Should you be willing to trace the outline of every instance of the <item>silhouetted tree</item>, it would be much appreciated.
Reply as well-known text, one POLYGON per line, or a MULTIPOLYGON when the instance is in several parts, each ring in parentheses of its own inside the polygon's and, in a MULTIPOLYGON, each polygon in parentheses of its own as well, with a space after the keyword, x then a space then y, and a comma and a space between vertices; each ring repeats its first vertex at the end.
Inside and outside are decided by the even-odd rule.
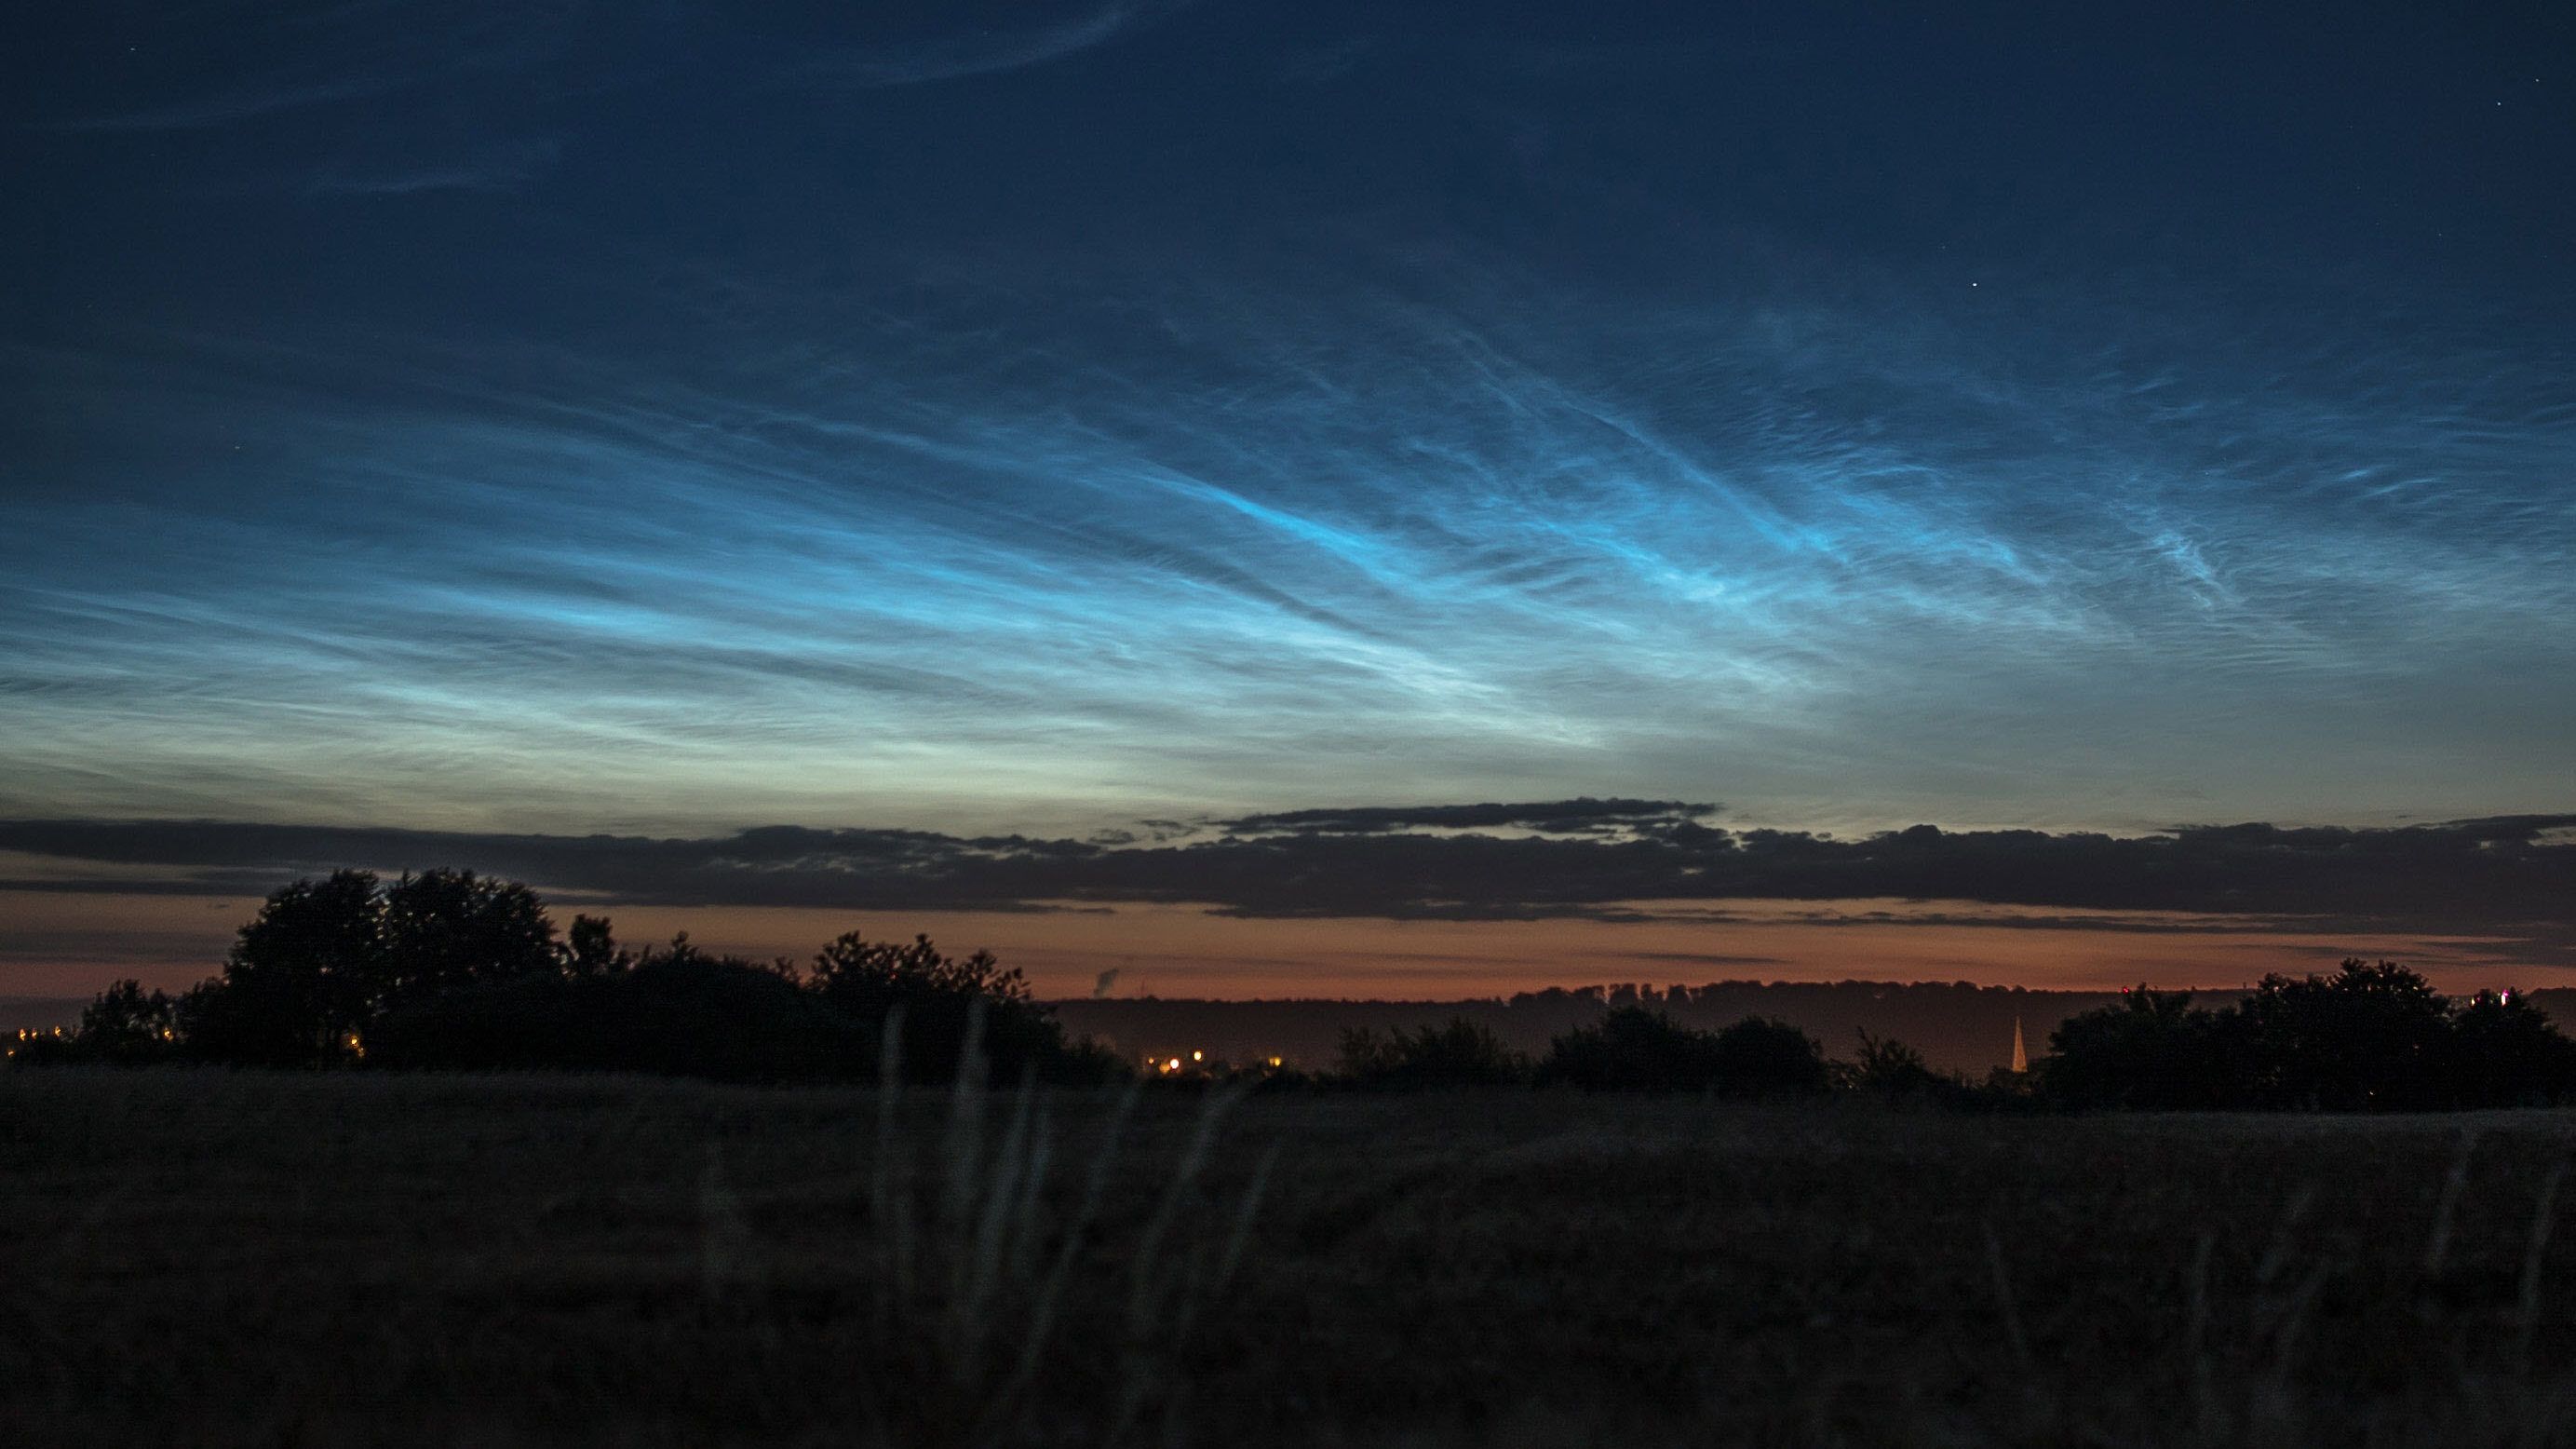
POLYGON ((303 1066, 346 1057, 383 979, 384 932, 377 876, 363 870, 341 870, 320 881, 300 880, 271 894, 254 920, 242 926, 219 977, 184 994, 176 1011, 190 1054, 237 1065, 303 1066))
POLYGON ((2052 1054, 2035 1065, 2041 1092, 2055 1104, 2081 1109, 2210 1110, 2241 1105, 2246 1095, 2241 1031, 2236 1016, 2192 1007, 2190 993, 2153 991, 2141 983, 2117 1004, 2070 1016, 2051 1033, 2052 1054))
POLYGON ((1722 1094, 1765 1097, 1815 1095, 1829 1090, 1832 1077, 1820 1043, 1805 1031, 1785 1021, 1749 1015, 1715 1033, 1712 1050, 1715 1074, 1709 1086, 1722 1094))
POLYGON ((1002 967, 989 951, 979 950, 960 959, 941 953, 925 934, 908 943, 873 942, 857 931, 833 939, 815 955, 805 974, 809 990, 854 1021, 875 1030, 897 1009, 901 1011, 902 1074, 909 1081, 928 1083, 952 1080, 959 1067, 970 1012, 979 1001, 984 1012, 982 1048, 996 1080, 1013 1081, 1030 1071, 1047 1080, 1100 1080, 1113 1062, 1123 1070, 1123 1059, 1069 1045, 1051 1013, 1033 1001, 1021 971, 1002 967))
POLYGON ((1340 1074, 1356 1085, 1381 1088, 1412 1089, 1515 1085, 1529 1080, 1530 1065, 1525 1057, 1509 1048, 1488 1026, 1455 1016, 1441 1026, 1381 1033, 1366 1027, 1345 1032, 1341 1047, 1340 1074))
POLYGON ((1878 1037, 1863 1029, 1856 1029, 1860 1044, 1857 1055, 1841 1074, 1845 1084, 1855 1091, 1891 1100, 1922 1100, 1940 1096, 1952 1084, 1931 1069, 1920 1051, 1900 1041, 1878 1037))
POLYGON ((578 975, 548 973, 478 983, 412 999, 385 1012, 366 1034, 368 1063, 398 1069, 483 1070, 560 1070, 651 1073, 745 1082, 778 1082, 871 1076, 876 1035, 806 990, 776 966, 705 952, 681 937, 666 948, 645 950, 625 969, 578 975))
POLYGON ((2576 1040, 2568 1039, 2526 995, 2481 992, 2453 1012, 2444 1073, 2451 1106, 2474 1108, 2560 1105, 2576 1097, 2576 1040))
POLYGON ((556 974, 562 966, 553 926, 540 899, 527 886, 463 870, 435 869, 404 876, 382 891, 380 973, 367 1006, 369 1016, 402 1001, 469 985, 556 974))
POLYGON ((67 1032, 59 1029, 33 1034, 22 1033, 8 1054, 13 1066, 92 1064, 142 1065, 171 1060, 176 1054, 177 1002, 164 991, 145 991, 137 980, 127 979, 114 983, 84 1007, 76 1026, 67 1032))
POLYGON ((2367 963, 2351 957, 2331 977, 2267 975, 2237 1008, 2243 1033, 2235 1044, 2250 1068, 2249 1097, 2253 1105, 2347 1111, 2414 1111, 2443 1104, 2450 1003, 2419 974, 2390 962, 2367 963))
POLYGON ((2456 1006, 2411 969, 2352 958, 2330 976, 2267 975, 2247 999, 2221 1012, 2190 1008, 2187 995, 2136 990, 2121 1005, 2072 1016, 2052 1034, 2053 1054, 2039 1064, 2042 1092, 2054 1104, 2076 1107, 2394 1111, 2542 1103, 2576 1099, 2576 1047, 2529 1001, 2486 993, 2456 1006))
MULTIPOLYGON (((951 959, 922 936, 908 944, 872 943, 852 932, 824 947, 807 973, 786 960, 762 964, 705 953, 679 934, 667 947, 634 953, 616 945, 609 920, 579 915, 561 942, 540 899, 526 886, 457 869, 406 874, 389 886, 360 869, 296 882, 273 893, 241 931, 220 973, 174 1001, 123 982, 93 1004, 85 1031, 97 1050, 139 1051, 172 1038, 191 1057, 230 1064, 287 1067, 371 1059, 380 1065, 471 1068, 536 1067, 673 1072, 750 1081, 874 1074, 882 1030, 893 1013, 903 1012, 904 1074, 914 1081, 947 1081, 957 1070, 970 1013, 984 1012, 983 1057, 997 1077, 1098 1083, 1123 1073, 1123 1059, 1089 1043, 1069 1044, 1049 1011, 1033 1001, 1023 977, 984 952, 951 959)), ((31 1055, 66 1061, 87 1050, 78 1032, 31 1055)))
POLYGON ((83 1055, 96 1060, 124 1063, 141 1063, 166 1060, 175 1053, 177 1001, 164 991, 145 991, 138 980, 124 979, 113 984, 83 1010, 75 1035, 83 1055))
POLYGON ((578 978, 612 974, 629 969, 635 962, 635 956, 615 944, 611 920, 577 913, 567 933, 562 952, 565 972, 578 978))
POLYGON ((175 1007, 175 1026, 190 1055, 240 1065, 297 1066, 354 1059, 363 1054, 365 1030, 386 1010, 464 986, 559 973, 564 965, 541 901, 525 885, 443 868, 403 877, 388 887, 369 871, 341 870, 320 881, 300 880, 272 894, 254 919, 242 927, 219 977, 187 992, 175 1007))
POLYGON ((1660 1009, 1629 1005, 1610 1010, 1596 1023, 1553 1038, 1549 1055, 1539 1066, 1538 1080, 1596 1090, 1709 1091, 1745 1095, 1787 1095, 1824 1090, 1829 1078, 1819 1045, 1789 1024, 1750 1017, 1718 1033, 1686 1027, 1660 1009))

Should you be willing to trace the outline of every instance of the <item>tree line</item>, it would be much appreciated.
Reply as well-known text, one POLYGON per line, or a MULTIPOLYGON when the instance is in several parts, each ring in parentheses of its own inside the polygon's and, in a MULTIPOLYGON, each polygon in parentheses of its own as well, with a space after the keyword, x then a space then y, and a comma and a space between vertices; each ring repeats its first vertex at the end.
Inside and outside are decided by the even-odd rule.
POLYGON ((2434 990, 2422 976, 2395 964, 2348 959, 2332 975, 2268 976, 2244 999, 2217 1010, 2192 1005, 2190 993, 2133 989, 2118 1004, 2070 1017, 2051 1036, 2052 1053, 2035 1065, 2049 1100, 2082 1109, 2417 1111, 2548 1105, 2576 1101, 2576 1045, 2525 994, 2498 990, 2456 1000, 2434 990))
POLYGON ((1097 1084, 1122 1070, 1113 1055, 1086 1042, 1071 1042, 1015 969, 1004 969, 988 951, 952 958, 928 940, 874 942, 853 931, 828 943, 807 961, 757 961, 704 951, 681 934, 666 945, 629 949, 616 941, 610 919, 579 914, 560 935, 540 898, 525 885, 445 868, 386 880, 362 869, 282 887, 239 932, 218 974, 175 996, 123 980, 89 1004, 74 1032, 20 1043, 19 1061, 190 1062, 242 1067, 636 1071, 754 1082, 879 1077, 889 1064, 906 1081, 949 1080, 974 1035, 977 1056, 998 1079, 1097 1084))
MULTIPOLYGON (((123 980, 89 1004, 74 1032, 22 1041, 12 1055, 20 1064, 192 1062, 244 1067, 635 1071, 749 1081, 860 1079, 948 1080, 970 1058, 1000 1079, 1093 1085, 1135 1073, 1121 1055, 1068 1035, 1020 975, 983 951, 951 958, 925 937, 891 943, 848 932, 804 960, 755 961, 703 951, 683 936, 638 950, 619 945, 608 918, 577 914, 562 932, 528 886, 453 869, 384 878, 345 869, 279 889, 240 930, 218 974, 175 996, 123 980)), ((1335 1069, 1312 1078, 1275 1062, 1247 1069, 1175 1059, 1146 1075, 1198 1083, 1227 1077, 1388 1090, 1520 1086, 1797 1099, 1843 1092, 1957 1107, 2002 1109, 2424 1111, 2576 1102, 2576 1045, 2527 998, 2507 990, 2454 1000, 2398 964, 2350 959, 2331 975, 2270 975, 2241 1000, 2215 1010, 2146 986, 2060 1023, 2029 1074, 1996 1071, 1981 1079, 1933 1071, 1912 1047, 1862 1032, 1850 1060, 1828 1060, 1821 1042, 1793 1024, 1756 1015, 1717 1029, 1689 1026, 1644 1001, 1613 1005, 1530 1056, 1463 1015, 1438 1026, 1346 1033, 1335 1069)))
POLYGON ((1597 1021, 1554 1037, 1546 1054, 1534 1057, 1511 1050, 1489 1026, 1459 1016, 1440 1026, 1385 1032, 1363 1029, 1345 1034, 1337 1076, 1354 1085, 1386 1089, 1479 1086, 1567 1087, 1590 1091, 1684 1092, 1769 1100, 1820 1096, 1842 1089, 1895 1097, 1952 1095, 1976 1090, 1963 1079, 1934 1073, 1912 1047, 1863 1034, 1854 1061, 1828 1061, 1821 1043, 1796 1025, 1752 1015, 1722 1029, 1693 1028, 1658 1008, 1630 1005, 1608 1009, 1597 1021))
POLYGON ((1612 1008, 1595 1023, 1556 1037, 1542 1056, 1515 1053, 1484 1025, 1459 1018, 1442 1027, 1348 1034, 1340 1068, 1345 1079, 1378 1087, 1560 1085, 1595 1090, 1695 1091, 1742 1097, 1817 1097, 1839 1090, 1966 1108, 2203 1111, 2432 1111, 2576 1103, 2576 1044, 2524 996, 2505 990, 2456 1000, 2434 990, 2421 975, 2393 963, 2347 959, 2332 975, 2268 975, 2240 1001, 2218 1009, 2193 1006, 2190 993, 2134 988, 2115 1004, 2071 1016, 2050 1034, 2050 1050, 2024 1075, 1998 1069, 1981 1079, 1932 1071, 1910 1046, 1862 1033, 1853 1059, 1828 1062, 1817 1040, 1786 1022, 1752 1016, 1719 1031, 1685 1026, 1661 1009, 1635 1005, 1612 1008))

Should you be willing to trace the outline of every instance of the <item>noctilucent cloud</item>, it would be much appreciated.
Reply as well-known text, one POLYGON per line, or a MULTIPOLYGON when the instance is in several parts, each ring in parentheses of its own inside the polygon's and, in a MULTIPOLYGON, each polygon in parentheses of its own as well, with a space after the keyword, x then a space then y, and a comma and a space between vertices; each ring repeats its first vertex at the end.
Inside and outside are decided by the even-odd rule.
POLYGON ((939 4, 383 4, 54 6, 8 27, 0 247, 0 814, 23 818, 195 817, 456 830, 725 830, 771 822, 1081 833, 1157 818, 1364 804, 1618 796, 1725 801, 1727 820, 1844 830, 1913 822, 2128 830, 2219 819, 2375 824, 2576 807, 2576 27, 2554 7, 1969 6, 939 4))

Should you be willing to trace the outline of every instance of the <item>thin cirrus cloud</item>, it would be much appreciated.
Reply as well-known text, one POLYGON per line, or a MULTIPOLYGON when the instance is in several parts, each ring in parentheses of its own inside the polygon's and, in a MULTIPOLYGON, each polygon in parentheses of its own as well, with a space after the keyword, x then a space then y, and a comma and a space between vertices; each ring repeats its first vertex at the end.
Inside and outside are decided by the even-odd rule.
POLYGON ((440 192, 501 192, 527 187, 557 165, 564 149, 562 137, 536 137, 498 142, 465 153, 411 165, 392 164, 334 163, 308 178, 300 188, 308 196, 355 196, 400 197, 440 192))
POLYGON ((455 98, 489 87, 521 83, 529 73, 552 68, 606 31, 627 30, 602 8, 569 2, 502 6, 459 0, 392 6, 362 3, 216 6, 164 18, 153 28, 121 30, 104 21, 96 32, 66 30, 74 43, 107 41, 123 63, 108 73, 101 91, 135 97, 139 103, 120 109, 97 109, 95 101, 47 119, 48 130, 107 135, 206 130, 303 116, 316 110, 353 108, 424 92, 455 98))
POLYGON ((932 39, 835 50, 807 58, 795 71, 805 81, 868 88, 911 86, 1019 70, 1048 63, 1100 46, 1187 3, 1126 3, 1122 0, 1057 23, 1019 28, 980 28, 932 39))
POLYGON ((108 134, 208 129, 304 109, 378 98, 420 82, 424 77, 399 72, 349 75, 311 80, 272 76, 256 84, 149 109, 67 119, 54 123, 59 130, 108 134))

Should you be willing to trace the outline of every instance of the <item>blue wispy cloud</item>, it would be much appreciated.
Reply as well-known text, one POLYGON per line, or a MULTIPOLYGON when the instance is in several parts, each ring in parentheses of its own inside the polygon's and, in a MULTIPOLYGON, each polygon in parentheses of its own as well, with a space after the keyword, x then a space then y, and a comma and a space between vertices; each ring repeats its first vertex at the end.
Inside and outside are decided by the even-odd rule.
MULTIPOLYGON (((1419 800, 1726 800, 1731 824, 2153 827, 2185 818, 2385 822, 2565 808, 2576 771, 2576 407, 2559 192, 2487 185, 2570 135, 2539 102, 2428 131, 2331 66, 2297 117, 2225 65, 2185 96, 2128 72, 2134 52, 1968 29, 1953 46, 1788 12, 1492 32, 1469 8, 784 8, 760 18, 458 3, 264 12, 254 42, 147 63, 100 35, 4 139, 37 152, 42 226, 0 235, 35 286, 0 338, 0 812, 33 817, 195 816, 464 829, 723 831, 757 820, 1058 834, 1419 800), (2126 80, 2126 108, 2067 108, 2065 87, 2126 80), (2385 206, 2337 171, 2347 153, 2386 173, 2385 206)), ((2423 115, 2454 104, 2447 72, 2405 70, 2396 84, 2423 115)), ((2236 56, 2326 42, 2250 19, 2236 56)))
POLYGON ((848 47, 808 57, 797 69, 800 77, 810 82, 860 88, 909 86, 1005 72, 1046 64, 1103 44, 1188 2, 1179 0, 1146 3, 1118 0, 1059 20, 1016 27, 971 27, 925 39, 848 47))
POLYGON ((2151 318, 2097 298, 2125 333, 2116 348, 2024 323, 2007 358, 1976 314, 1769 302, 1678 317, 1523 291, 1507 313, 1454 294, 1368 310, 1174 287, 1159 300, 1185 326, 1095 334, 1078 301, 1014 296, 1011 314, 925 316, 888 328, 876 302, 737 283, 727 293, 766 351, 722 350, 722 367, 535 349, 389 361, 362 338, 260 358, 223 343, 127 381, 58 388, 90 409, 154 388, 176 454, 102 494, 13 500, 12 689, 24 753, 13 808, 60 809, 102 787, 79 765, 115 742, 124 788, 227 814, 256 799, 345 813, 437 798, 461 820, 574 808, 593 818, 707 820, 802 800, 838 812, 1076 823, 1135 812, 1289 808, 1356 783, 1397 796, 1474 797, 1496 777, 1591 792, 1720 793, 1762 816, 2091 823, 2174 818, 2204 799, 2293 816, 2519 805, 2565 780, 2572 520, 2561 485, 2576 439, 2538 381, 2499 390, 2477 356, 2342 357, 2340 376, 2297 372, 2212 319, 2151 318))

